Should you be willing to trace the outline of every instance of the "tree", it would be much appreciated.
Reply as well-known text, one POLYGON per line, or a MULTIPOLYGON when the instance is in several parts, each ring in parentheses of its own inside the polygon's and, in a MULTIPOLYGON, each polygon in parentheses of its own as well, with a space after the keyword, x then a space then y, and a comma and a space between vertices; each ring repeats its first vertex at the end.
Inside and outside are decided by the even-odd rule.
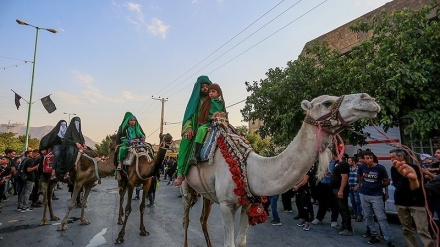
POLYGON ((275 154, 275 150, 277 150, 274 145, 270 140, 270 138, 264 138, 263 140, 259 134, 254 131, 250 131, 246 126, 239 126, 237 127, 236 128, 237 132, 248 140, 251 145, 251 146, 256 153, 263 156, 272 156, 275 154))
POLYGON ((96 152, 100 155, 108 156, 109 154, 109 147, 112 141, 110 136, 108 134, 101 142, 100 144, 95 144, 96 152))
MULTIPOLYGON (((14 133, 10 132, 2 132, 4 133, 0 133, 0 153, 4 152, 6 148, 10 148, 16 150, 18 154, 19 153, 23 150, 25 137, 24 135, 20 136, 17 138, 14 133)), ((38 149, 39 145, 39 139, 29 137, 28 147, 32 148, 33 149, 38 149)))
MULTIPOLYGON (((405 131, 422 138, 433 132, 439 132, 440 116, 440 101, 435 100, 440 93, 440 27, 437 19, 431 19, 427 16, 431 7, 426 7, 420 10, 405 10, 389 14, 384 12, 367 23, 360 21, 351 28, 355 32, 372 32, 372 38, 363 42, 346 54, 330 49, 326 43, 315 44, 306 50, 306 54, 301 56, 295 61, 289 61, 285 69, 280 68, 270 69, 266 74, 267 78, 252 83, 246 82, 247 91, 251 92, 241 113, 246 121, 263 120, 265 124, 258 130, 262 137, 270 136, 274 144, 287 145, 300 129, 304 115, 300 105, 301 101, 325 94, 336 95, 364 92, 376 97, 383 110, 378 117, 378 123, 384 124, 385 128, 399 125, 403 116, 414 119, 414 124, 405 126, 405 131)), ((352 143, 362 143, 366 137, 345 132, 345 136, 352 143)), ((367 122, 357 122, 354 128, 359 131, 367 122)))
POLYGON ((440 27, 438 19, 440 13, 436 12, 436 18, 429 18, 432 7, 426 6, 420 10, 411 10, 407 9, 389 14, 384 12, 367 23, 360 21, 352 29, 356 32, 373 32, 372 38, 363 42, 360 46, 353 49, 351 53, 352 58, 347 62, 358 65, 352 67, 356 69, 351 72, 353 78, 360 69, 364 70, 370 84, 368 86, 374 93, 383 108, 379 117, 381 123, 386 127, 399 126, 402 122, 402 118, 409 118, 414 120, 413 124, 405 126, 405 133, 413 132, 414 137, 421 139, 428 137, 432 134, 439 134, 440 126, 440 101, 436 99, 440 92, 440 27))

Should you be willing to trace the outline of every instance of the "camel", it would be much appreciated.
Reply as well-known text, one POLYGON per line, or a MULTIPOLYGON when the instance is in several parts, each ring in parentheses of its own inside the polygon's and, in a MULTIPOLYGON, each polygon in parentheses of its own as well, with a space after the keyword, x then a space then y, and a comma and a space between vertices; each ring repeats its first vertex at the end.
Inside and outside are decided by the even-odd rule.
MULTIPOLYGON (((79 154, 81 154, 76 163, 76 168, 74 182, 74 189, 66 214, 57 230, 60 231, 68 230, 67 221, 70 211, 74 208, 76 199, 82 187, 84 187, 84 191, 82 205, 80 223, 82 225, 88 225, 91 223, 85 217, 85 209, 87 206, 87 202, 88 196, 91 190, 96 184, 96 182, 100 183, 101 178, 114 175, 115 169, 114 162, 110 159, 106 161, 97 160, 97 154, 89 150, 85 150, 79 154)), ((48 198, 47 204, 51 205, 52 198, 51 198, 53 189, 56 183, 56 181, 49 183, 45 197, 48 198)), ((115 151, 115 147, 110 147, 110 158, 115 151)), ((50 205, 49 210, 51 213, 51 221, 53 218, 53 212, 50 205)), ((44 212, 42 224, 46 223, 45 214, 45 209, 44 212)), ((44 205, 47 202, 43 202, 44 205)))
MULTIPOLYGON (((248 153, 246 170, 248 189, 254 196, 269 196, 283 193, 290 189, 301 180, 314 163, 319 160, 318 177, 322 177, 330 162, 330 152, 328 148, 337 134, 352 123, 361 119, 375 118, 381 107, 376 103, 375 99, 364 93, 345 95, 340 97, 323 95, 316 98, 311 101, 306 100, 302 101, 301 105, 307 114, 301 128, 295 138, 282 153, 274 157, 263 157, 253 152, 248 153)), ((203 196, 203 207, 202 214, 200 219, 207 246, 212 246, 209 236, 207 223, 212 204, 219 203, 224 227, 224 246, 232 247, 237 246, 246 246, 246 237, 248 225, 248 211, 251 205, 243 206, 239 202, 239 197, 233 192, 236 187, 227 163, 218 147, 211 162, 201 162, 195 167, 190 167, 181 188, 183 195, 182 200, 184 208, 183 226, 184 230, 184 247, 188 246, 187 234, 189 222, 189 210, 197 201, 196 192, 203 196), (241 210, 238 236, 234 244, 234 223, 235 213, 241 206, 241 210)))
POLYGON ((125 229, 130 214, 132 210, 132 206, 131 205, 134 188, 142 184, 143 190, 141 203, 139 207, 140 213, 140 236, 146 236, 150 234, 145 228, 143 217, 145 208, 145 199, 152 182, 152 177, 156 166, 162 162, 171 143, 172 139, 171 134, 163 135, 159 150, 156 156, 151 161, 148 154, 138 154, 137 158, 132 160, 131 165, 123 167, 122 178, 119 182, 119 192, 120 198, 119 211, 118 224, 123 225, 116 240, 116 243, 124 243, 125 229), (128 194, 127 203, 125 209, 125 217, 123 221, 124 213, 123 204, 125 195, 128 190, 128 194))
MULTIPOLYGON (((91 189, 101 178, 114 175, 115 167, 112 160, 104 161, 97 160, 97 154, 90 150, 85 150, 80 152, 80 156, 76 165, 75 178, 72 182, 75 184, 73 194, 68 206, 68 210, 58 230, 60 231, 64 231, 68 229, 67 224, 67 219, 71 209, 75 206, 75 199, 80 192, 81 189, 84 185, 84 194, 81 215, 81 225, 87 225, 91 223, 85 219, 85 210, 87 199, 91 189)), ((49 208, 50 220, 53 221, 61 219, 54 214, 52 204, 52 197, 54 189, 58 181, 61 181, 61 177, 57 179, 42 183, 43 189, 43 217, 39 225, 42 226, 50 224, 46 217, 46 209, 49 208)), ((114 147, 110 149, 110 158, 115 151, 114 147)))

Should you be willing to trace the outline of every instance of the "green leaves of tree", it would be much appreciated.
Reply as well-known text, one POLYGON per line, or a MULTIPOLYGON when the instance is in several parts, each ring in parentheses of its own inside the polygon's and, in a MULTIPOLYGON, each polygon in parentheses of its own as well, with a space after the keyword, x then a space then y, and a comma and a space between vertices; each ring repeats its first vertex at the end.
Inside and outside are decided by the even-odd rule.
MULTIPOLYGON (((378 123, 382 123, 385 128, 396 126, 402 123, 402 117, 413 118, 413 123, 405 126, 405 132, 412 132, 415 138, 425 138, 434 133, 439 133, 440 113, 440 100, 436 99, 440 93, 440 27, 438 17, 433 19, 430 6, 419 10, 404 10, 392 13, 383 12, 368 22, 359 21, 351 27, 352 31, 368 33, 371 38, 362 42, 344 54, 330 49, 326 43, 316 43, 307 49, 305 54, 294 61, 287 62, 287 67, 270 69, 266 74, 267 78, 252 83, 246 82, 247 91, 253 93, 246 99, 246 106, 240 111, 246 121, 259 119, 264 121, 264 126, 260 128, 259 133, 262 137, 270 136, 276 145, 286 145, 291 141, 301 127, 304 116, 299 103, 305 99, 309 100, 322 94, 335 95, 364 92, 376 97, 383 110, 378 117, 378 123)), ((350 136, 352 142, 361 141, 358 136, 350 136)), ((357 124, 359 130, 363 125, 357 124)))

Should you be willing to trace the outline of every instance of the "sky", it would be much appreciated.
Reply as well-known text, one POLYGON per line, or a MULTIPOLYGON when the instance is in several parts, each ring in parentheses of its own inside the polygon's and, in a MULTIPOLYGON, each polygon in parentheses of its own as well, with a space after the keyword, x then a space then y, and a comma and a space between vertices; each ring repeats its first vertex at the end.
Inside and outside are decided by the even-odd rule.
POLYGON ((285 68, 288 61, 296 60, 307 42, 320 36, 385 4, 391 0, 193 0, 93 1, 87 0, 61 1, 1 0, 0 5, 0 83, 0 124, 19 123, 26 125, 28 114, 28 104, 22 98, 19 110, 15 107, 13 90, 29 101, 32 78, 32 63, 35 49, 36 29, 30 26, 18 25, 16 18, 41 28, 55 29, 59 32, 54 34, 42 29, 38 32, 30 123, 31 127, 54 125, 61 119, 68 121, 75 115, 81 118, 83 134, 99 143, 108 135, 115 133, 126 111, 133 112, 146 133, 148 142, 157 144, 161 119, 162 99, 164 97, 164 133, 171 133, 175 139, 180 139, 181 121, 194 84, 198 76, 206 75, 222 88, 231 124, 235 126, 247 125, 240 112, 248 95, 245 82, 259 81, 266 78, 266 72, 273 67, 285 68), (58 109, 49 115, 39 100, 49 94, 58 109))

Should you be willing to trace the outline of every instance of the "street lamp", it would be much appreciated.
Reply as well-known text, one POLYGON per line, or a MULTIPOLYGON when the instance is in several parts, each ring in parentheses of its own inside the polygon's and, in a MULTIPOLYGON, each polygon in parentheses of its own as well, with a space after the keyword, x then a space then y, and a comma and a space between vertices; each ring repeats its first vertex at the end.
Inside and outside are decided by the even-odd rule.
POLYGON ((52 33, 57 33, 58 31, 54 29, 43 28, 36 26, 34 26, 22 20, 17 19, 16 22, 21 25, 24 25, 34 27, 36 30, 35 46, 34 50, 34 54, 32 71, 32 75, 30 93, 28 108, 27 124, 26 128, 25 141, 24 149, 26 150, 28 146, 28 142, 30 123, 30 118, 32 103, 33 88, 34 80, 34 76, 36 60, 38 37, 39 31, 40 29, 48 31, 52 33))
POLYGON ((64 114, 68 114, 69 116, 68 124, 69 122, 70 124, 70 116, 73 115, 74 116, 78 114, 74 113, 70 113, 64 112, 64 114))

